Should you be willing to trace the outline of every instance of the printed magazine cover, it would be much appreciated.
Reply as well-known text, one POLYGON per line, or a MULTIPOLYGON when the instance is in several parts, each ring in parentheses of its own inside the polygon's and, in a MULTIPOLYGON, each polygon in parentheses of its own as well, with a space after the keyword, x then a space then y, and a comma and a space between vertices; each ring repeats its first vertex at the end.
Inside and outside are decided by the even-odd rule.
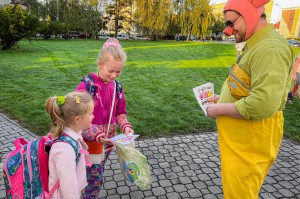
POLYGON ((207 83, 205 84, 204 84, 194 88, 193 89, 194 94, 199 104, 206 116, 207 116, 207 112, 206 109, 209 103, 207 99, 212 96, 213 96, 214 92, 214 85, 211 83, 207 83))

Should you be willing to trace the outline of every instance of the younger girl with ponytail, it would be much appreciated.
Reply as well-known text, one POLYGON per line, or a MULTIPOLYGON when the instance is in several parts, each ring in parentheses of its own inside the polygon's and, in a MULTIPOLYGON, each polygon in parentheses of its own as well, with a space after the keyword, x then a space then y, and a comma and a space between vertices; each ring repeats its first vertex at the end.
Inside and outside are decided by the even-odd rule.
MULTIPOLYGON (((45 106, 46 110, 50 116, 52 124, 50 135, 53 139, 59 138, 61 136, 66 136, 66 139, 71 139, 78 144, 78 150, 81 152, 87 149, 87 145, 85 144, 81 135, 81 129, 88 128, 93 118, 93 111, 94 107, 93 100, 89 94, 78 92, 71 92, 65 96, 51 97, 46 101, 45 106)), ((66 142, 58 142, 52 145, 49 155, 49 189, 55 186, 58 181, 59 183, 58 188, 51 197, 53 198, 76 199, 81 198, 81 191, 87 186, 85 157, 83 153, 78 157, 72 146, 66 142), (77 157, 77 161, 74 161, 77 157)))

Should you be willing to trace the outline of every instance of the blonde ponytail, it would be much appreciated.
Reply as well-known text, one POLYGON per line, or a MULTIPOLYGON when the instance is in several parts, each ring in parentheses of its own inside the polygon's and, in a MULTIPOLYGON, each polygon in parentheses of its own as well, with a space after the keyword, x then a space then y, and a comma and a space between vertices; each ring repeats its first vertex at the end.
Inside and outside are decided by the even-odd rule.
POLYGON ((86 114, 88 105, 89 103, 93 103, 93 99, 91 97, 88 93, 76 92, 73 92, 69 93, 65 96, 54 97, 50 97, 45 103, 45 108, 51 119, 52 124, 50 132, 53 137, 58 137, 63 134, 64 130, 64 128, 68 126, 68 124, 71 124, 74 117, 79 116, 86 114))

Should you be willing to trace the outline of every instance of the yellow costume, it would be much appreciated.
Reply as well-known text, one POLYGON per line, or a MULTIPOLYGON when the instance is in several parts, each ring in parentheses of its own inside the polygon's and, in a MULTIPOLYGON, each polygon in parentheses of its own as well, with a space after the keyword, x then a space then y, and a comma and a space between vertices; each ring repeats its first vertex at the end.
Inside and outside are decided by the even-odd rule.
POLYGON ((252 199, 257 198, 263 182, 278 153, 283 133, 283 125, 284 121, 282 109, 284 109, 286 98, 291 82, 293 59, 293 54, 292 50, 287 43, 275 30, 271 24, 254 34, 247 40, 245 49, 238 63, 234 64, 230 70, 229 76, 223 85, 219 101, 221 103, 234 103, 238 111, 245 119, 239 119, 223 116, 217 117, 217 122, 221 159, 221 165, 223 189, 225 199, 252 199))

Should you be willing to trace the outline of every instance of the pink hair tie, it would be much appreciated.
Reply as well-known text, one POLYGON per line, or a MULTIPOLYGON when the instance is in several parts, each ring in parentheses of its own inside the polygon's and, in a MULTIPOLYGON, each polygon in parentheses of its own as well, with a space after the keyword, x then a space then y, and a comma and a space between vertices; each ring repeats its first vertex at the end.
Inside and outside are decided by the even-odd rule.
POLYGON ((115 38, 111 38, 107 39, 108 40, 104 43, 103 47, 107 47, 111 46, 119 48, 122 48, 120 44, 119 45, 119 41, 115 38))

